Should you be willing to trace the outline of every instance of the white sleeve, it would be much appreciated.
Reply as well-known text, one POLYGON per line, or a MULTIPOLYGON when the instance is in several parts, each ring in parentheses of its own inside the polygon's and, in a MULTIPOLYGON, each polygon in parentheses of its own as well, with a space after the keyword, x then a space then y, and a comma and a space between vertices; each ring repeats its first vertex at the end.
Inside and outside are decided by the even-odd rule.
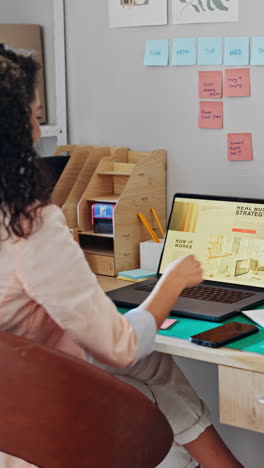
POLYGON ((84 348, 100 361, 118 367, 126 367, 152 351, 156 329, 155 320, 149 312, 139 308, 128 313, 128 320, 118 312, 115 306, 102 290, 84 257, 83 253, 78 244, 74 241, 60 209, 54 205, 50 205, 42 209, 42 225, 26 239, 21 239, 16 244, 17 272, 19 278, 29 296, 44 307, 49 315, 84 348))

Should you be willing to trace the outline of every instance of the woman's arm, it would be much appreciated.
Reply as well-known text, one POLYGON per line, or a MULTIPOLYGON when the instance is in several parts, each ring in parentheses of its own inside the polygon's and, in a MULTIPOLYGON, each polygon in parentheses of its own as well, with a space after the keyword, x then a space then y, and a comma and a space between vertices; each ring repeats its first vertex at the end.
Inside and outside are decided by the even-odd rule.
POLYGON ((117 367, 125 367, 153 351, 154 339, 157 329, 168 314, 183 288, 201 282, 201 272, 199 264, 192 256, 185 257, 169 265, 162 277, 152 292, 140 307, 129 312, 124 317, 119 313, 115 306, 105 294, 99 285, 87 262, 81 249, 73 239, 61 210, 54 205, 49 205, 42 210, 42 225, 27 239, 16 241, 17 274, 30 298, 43 306, 47 312, 61 328, 67 331, 78 343, 98 360, 117 367))
POLYGON ((42 210, 42 225, 27 239, 20 240, 15 243, 17 264, 17 274, 28 296, 44 307, 47 312, 60 327, 71 335, 84 349, 92 354, 98 360, 117 367, 125 367, 133 363, 136 359, 140 359, 153 350, 156 325, 152 315, 143 309, 139 308, 126 314, 126 318, 119 313, 113 303, 105 294, 99 285, 87 262, 81 249, 73 239, 61 210, 54 205, 49 205, 42 210))
POLYGON ((169 313, 183 289, 197 285, 202 281, 202 272, 200 264, 192 255, 189 255, 172 262, 169 264, 161 278, 151 293, 142 304, 143 307, 152 313, 156 321, 157 327, 159 329, 161 324, 169 313))

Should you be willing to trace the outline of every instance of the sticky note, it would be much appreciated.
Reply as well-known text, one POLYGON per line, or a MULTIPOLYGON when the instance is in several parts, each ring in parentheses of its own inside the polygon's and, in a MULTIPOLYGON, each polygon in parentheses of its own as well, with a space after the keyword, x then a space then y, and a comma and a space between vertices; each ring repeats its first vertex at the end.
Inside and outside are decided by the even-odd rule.
POLYGON ((178 320, 177 319, 167 318, 167 320, 166 318, 162 324, 161 324, 160 328, 161 330, 165 330, 171 327, 176 323, 177 323, 178 320))
POLYGON ((250 95, 250 71, 247 67, 246 69, 225 69, 224 90, 224 96, 231 97, 246 97, 250 95))
POLYGON ((252 133, 233 133, 228 135, 228 159, 231 161, 240 161, 251 160, 253 159, 252 138, 252 133))
POLYGON ((224 65, 233 65, 237 66, 242 65, 249 65, 249 37, 229 37, 225 38, 224 61, 224 65))
POLYGON ((218 129, 223 128, 223 102, 207 101, 200 101, 199 122, 199 128, 218 129))
POLYGON ((195 65, 196 63, 196 46, 195 39, 193 38, 179 38, 173 40, 172 61, 172 65, 195 65))
POLYGON ((199 74, 199 98, 204 99, 218 99, 222 97, 222 72, 220 71, 200 71, 199 74))
POLYGON ((151 66, 166 66, 168 65, 169 55, 169 41, 167 40, 147 40, 146 42, 146 46, 144 60, 144 65, 151 66))
POLYGON ((254 37, 252 41, 251 61, 251 65, 264 65, 264 37, 254 37))
POLYGON ((220 65, 223 63, 222 54, 222 37, 200 37, 198 43, 198 65, 220 65))

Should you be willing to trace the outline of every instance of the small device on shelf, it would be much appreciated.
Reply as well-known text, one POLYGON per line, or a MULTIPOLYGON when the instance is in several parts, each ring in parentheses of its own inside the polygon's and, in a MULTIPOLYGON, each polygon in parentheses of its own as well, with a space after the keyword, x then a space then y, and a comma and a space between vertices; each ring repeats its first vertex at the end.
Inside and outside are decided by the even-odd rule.
POLYGON ((92 210, 92 222, 93 228, 95 233, 113 234, 113 220, 115 204, 107 203, 93 203, 91 208, 92 210))

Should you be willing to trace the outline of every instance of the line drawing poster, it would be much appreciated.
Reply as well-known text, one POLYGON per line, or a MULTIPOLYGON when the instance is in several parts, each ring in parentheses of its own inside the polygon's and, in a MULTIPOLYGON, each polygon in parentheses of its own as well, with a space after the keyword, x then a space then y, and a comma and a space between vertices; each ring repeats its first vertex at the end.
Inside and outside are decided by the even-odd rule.
POLYGON ((109 8, 109 13, 110 27, 116 27, 143 26, 148 25, 162 25, 167 24, 167 0, 108 0, 109 8))
POLYGON ((172 0, 173 4, 172 3, 173 8, 172 12, 173 24, 194 23, 226 22, 238 22, 238 0, 172 0))

